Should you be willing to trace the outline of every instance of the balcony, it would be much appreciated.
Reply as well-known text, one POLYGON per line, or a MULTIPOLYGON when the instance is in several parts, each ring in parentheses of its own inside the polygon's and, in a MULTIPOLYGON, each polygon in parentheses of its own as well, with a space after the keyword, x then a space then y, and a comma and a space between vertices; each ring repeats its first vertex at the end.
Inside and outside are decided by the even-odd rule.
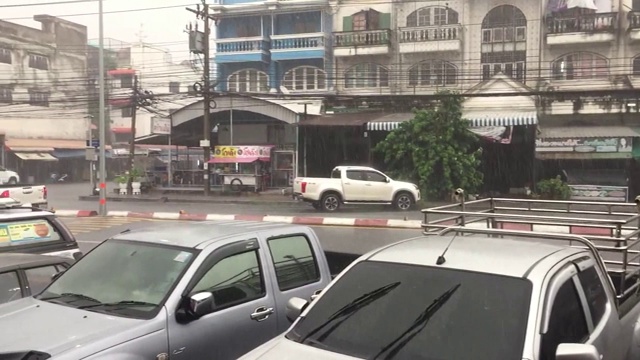
POLYGON ((462 29, 460 24, 453 25, 436 26, 420 27, 408 27, 399 29, 399 49, 400 53, 419 53, 430 52, 453 51, 462 51, 462 29))
POLYGON ((573 17, 552 17, 547 20, 547 44, 551 46, 557 45, 578 44, 601 43, 613 42, 615 39, 615 34, 617 19, 617 13, 597 13, 577 16, 573 17))
POLYGON ((339 57, 358 55, 373 55, 388 54, 390 50, 391 30, 387 29, 381 30, 369 30, 361 31, 339 32, 334 33, 334 56, 339 57))
POLYGON ((276 61, 283 60, 307 59, 314 58, 324 58, 325 52, 325 48, 327 44, 327 36, 323 33, 308 33, 306 34, 298 34, 276 35, 271 35, 271 59, 276 61))
POLYGON ((258 37, 234 38, 216 40, 216 62, 219 63, 246 62, 256 61, 269 62, 269 39, 261 36, 258 37))

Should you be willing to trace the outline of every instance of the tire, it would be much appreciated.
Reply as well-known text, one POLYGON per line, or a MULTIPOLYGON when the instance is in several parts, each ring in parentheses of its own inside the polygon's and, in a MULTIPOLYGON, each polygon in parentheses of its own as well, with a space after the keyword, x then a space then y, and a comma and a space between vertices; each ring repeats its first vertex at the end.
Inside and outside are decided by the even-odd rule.
POLYGON ((402 211, 406 211, 410 210, 413 206, 415 201, 413 197, 410 193, 406 192, 400 192, 395 196, 394 200, 393 205, 396 210, 402 211))
POLYGON ((322 196, 321 205, 320 203, 321 210, 322 210, 326 212, 334 212, 338 210, 340 208, 341 202, 340 196, 335 193, 327 193, 322 196))
POLYGON ((13 185, 17 184, 17 179, 15 177, 11 177, 8 182, 8 184, 13 185))
POLYGON ((241 192, 243 187, 243 182, 238 178, 233 178, 230 183, 230 187, 233 192, 241 192))

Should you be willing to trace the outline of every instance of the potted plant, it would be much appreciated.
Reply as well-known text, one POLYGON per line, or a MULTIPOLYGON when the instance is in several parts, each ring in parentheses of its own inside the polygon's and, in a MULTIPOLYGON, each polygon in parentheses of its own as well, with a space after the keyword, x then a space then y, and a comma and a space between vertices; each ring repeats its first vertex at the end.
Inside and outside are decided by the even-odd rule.
POLYGON ((132 188, 133 192, 138 192, 139 194, 141 187, 141 181, 140 181, 144 173, 140 170, 135 168, 129 173, 129 177, 131 178, 132 184, 132 188))
POLYGON ((126 190, 127 186, 128 176, 125 174, 119 174, 121 175, 117 175, 114 180, 118 185, 120 190, 126 190))

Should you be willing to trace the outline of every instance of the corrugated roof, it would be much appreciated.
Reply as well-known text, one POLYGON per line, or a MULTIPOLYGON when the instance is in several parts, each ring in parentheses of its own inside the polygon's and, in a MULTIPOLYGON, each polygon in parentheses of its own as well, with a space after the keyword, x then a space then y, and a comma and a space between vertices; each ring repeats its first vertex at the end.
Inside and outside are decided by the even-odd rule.
POLYGON ((539 138, 544 139, 573 138, 592 138, 615 137, 640 137, 640 127, 633 127, 617 125, 613 125, 611 126, 576 126, 554 127, 541 127, 540 130, 539 138))
POLYGON ((354 112, 356 113, 351 113, 329 114, 310 118, 300 121, 300 126, 362 126, 366 123, 375 119, 378 119, 383 116, 394 115, 394 114, 379 112, 354 112))
MULTIPOLYGON (((34 151, 24 149, 41 149, 39 151, 46 152, 55 149, 86 149, 86 140, 74 140, 52 139, 29 139, 11 138, 6 140, 6 146, 13 151, 34 151)), ((110 146, 106 147, 110 149, 110 146)))

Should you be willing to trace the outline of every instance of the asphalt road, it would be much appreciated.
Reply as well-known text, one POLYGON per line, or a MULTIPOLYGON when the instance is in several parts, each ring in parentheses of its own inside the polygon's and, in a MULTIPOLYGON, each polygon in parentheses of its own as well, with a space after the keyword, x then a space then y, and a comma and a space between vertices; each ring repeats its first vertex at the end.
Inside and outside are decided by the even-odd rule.
MULTIPOLYGON (((419 209, 406 212, 395 211, 389 207, 379 206, 369 206, 345 207, 336 212, 329 215, 315 210, 307 203, 294 203, 280 204, 268 203, 260 204, 206 203, 182 203, 140 202, 113 202, 107 204, 108 210, 143 212, 175 212, 183 210, 189 213, 210 214, 276 215, 285 216, 323 216, 355 218, 395 219, 422 220, 422 215, 419 209)), ((77 200, 79 195, 89 195, 91 185, 87 184, 47 184, 49 205, 55 209, 76 210, 98 210, 98 202, 77 200)))
MULTIPOLYGON (((401 240, 421 235, 420 230, 366 228, 344 227, 316 226, 312 227, 317 234, 324 249, 330 251, 356 253, 361 254, 387 244, 401 240)), ((85 253, 107 238, 125 230, 152 226, 156 223, 190 223, 186 221, 164 220, 152 220, 129 218, 113 218, 92 217, 88 218, 63 218, 62 220, 77 237, 81 250, 85 253)))

